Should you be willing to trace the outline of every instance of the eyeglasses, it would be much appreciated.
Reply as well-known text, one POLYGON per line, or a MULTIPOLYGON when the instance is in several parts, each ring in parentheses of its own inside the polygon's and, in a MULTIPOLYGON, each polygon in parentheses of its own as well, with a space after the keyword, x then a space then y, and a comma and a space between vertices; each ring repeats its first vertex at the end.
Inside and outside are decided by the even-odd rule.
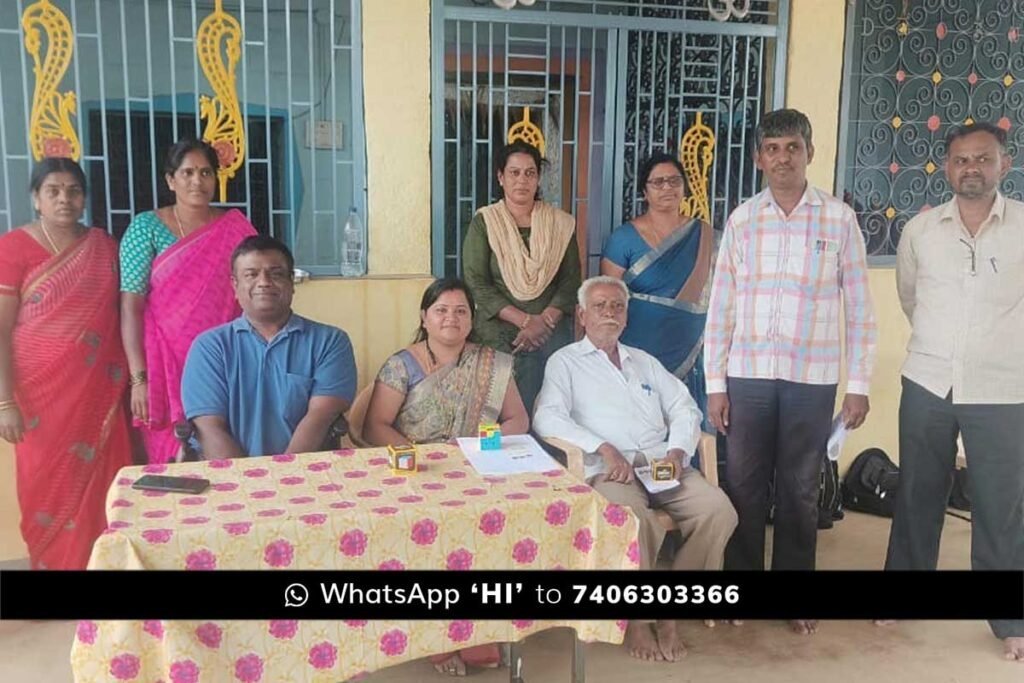
POLYGON ((681 187, 684 183, 684 178, 680 175, 676 175, 674 176, 663 177, 648 179, 647 184, 648 186, 658 189, 662 189, 666 187, 675 188, 681 187))

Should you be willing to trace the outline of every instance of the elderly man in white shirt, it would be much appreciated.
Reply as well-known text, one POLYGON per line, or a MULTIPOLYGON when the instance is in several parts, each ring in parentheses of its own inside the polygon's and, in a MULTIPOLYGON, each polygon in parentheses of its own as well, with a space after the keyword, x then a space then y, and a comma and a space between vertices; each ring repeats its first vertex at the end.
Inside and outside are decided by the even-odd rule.
MULTIPOLYGON (((653 511, 664 510, 676 523, 683 536, 683 545, 673 560, 674 570, 721 570, 725 548, 738 519, 726 495, 688 465, 699 440, 702 415, 683 383, 646 352, 617 342, 626 324, 628 291, 622 280, 604 276, 587 279, 579 289, 579 320, 586 333, 585 338, 558 351, 549 359, 534 415, 534 431, 544 437, 559 437, 580 446, 585 451, 585 475, 589 484, 611 502, 629 507, 640 520, 640 569, 652 569, 665 534, 653 511), (651 495, 635 477, 634 467, 665 460, 674 463, 680 486, 651 495)), ((651 623, 633 621, 626 630, 626 645, 632 655, 645 660, 676 661, 686 653, 672 621, 658 621, 652 630, 651 623)))

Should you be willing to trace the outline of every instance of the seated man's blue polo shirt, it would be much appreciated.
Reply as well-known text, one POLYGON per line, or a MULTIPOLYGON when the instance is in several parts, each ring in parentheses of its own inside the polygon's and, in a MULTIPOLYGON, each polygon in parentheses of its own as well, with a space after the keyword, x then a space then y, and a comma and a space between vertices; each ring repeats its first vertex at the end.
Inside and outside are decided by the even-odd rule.
POLYGON ((190 420, 202 416, 219 416, 227 420, 231 434, 249 456, 284 453, 313 396, 330 396, 352 401, 356 387, 356 370, 351 343, 346 333, 337 328, 306 319, 293 313, 285 327, 268 342, 254 329, 244 315, 233 321, 204 332, 195 339, 187 356, 182 379, 182 400, 186 418, 190 420))

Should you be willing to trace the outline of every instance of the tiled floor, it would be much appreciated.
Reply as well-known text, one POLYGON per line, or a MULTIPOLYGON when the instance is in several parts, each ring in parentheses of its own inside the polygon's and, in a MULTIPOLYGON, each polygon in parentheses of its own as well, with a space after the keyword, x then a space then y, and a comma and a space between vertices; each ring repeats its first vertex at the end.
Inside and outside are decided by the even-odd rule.
MULTIPOLYGON (((783 622, 749 622, 743 626, 708 629, 696 622, 683 622, 680 628, 691 652, 684 661, 672 664, 639 662, 628 657, 621 647, 597 644, 586 646, 588 683, 645 683, 705 681, 717 683, 861 683, 1021 683, 1024 679, 1024 665, 1003 661, 1001 643, 992 636, 984 622, 903 622, 884 629, 860 622, 824 622, 815 636, 801 637, 791 634, 783 622)), ((72 680, 68 656, 75 627, 74 623, 30 623, 4 622, 0 624, 0 681, 7 683, 65 683, 72 680)), ((848 513, 847 519, 820 535, 818 561, 821 569, 875 569, 883 564, 889 520, 848 513)), ((555 630, 534 636, 524 644, 526 683, 568 682, 571 632, 555 630)), ((967 522, 948 517, 939 567, 958 570, 969 566, 969 535, 967 522)), ((444 681, 427 663, 413 662, 370 675, 365 683, 409 683, 421 681, 444 681)), ((476 673, 471 678, 478 683, 495 683, 509 680, 506 669, 476 673)))

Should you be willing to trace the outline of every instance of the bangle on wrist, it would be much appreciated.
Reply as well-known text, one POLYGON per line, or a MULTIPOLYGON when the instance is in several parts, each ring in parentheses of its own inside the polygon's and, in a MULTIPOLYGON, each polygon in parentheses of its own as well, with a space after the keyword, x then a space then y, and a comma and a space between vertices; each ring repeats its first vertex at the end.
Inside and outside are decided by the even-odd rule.
POLYGON ((142 385, 147 383, 147 374, 146 370, 142 370, 130 374, 129 381, 130 386, 137 386, 142 385))
POLYGON ((0 412, 16 409, 18 409, 18 405, 16 401, 12 399, 8 400, 0 401, 0 412))

